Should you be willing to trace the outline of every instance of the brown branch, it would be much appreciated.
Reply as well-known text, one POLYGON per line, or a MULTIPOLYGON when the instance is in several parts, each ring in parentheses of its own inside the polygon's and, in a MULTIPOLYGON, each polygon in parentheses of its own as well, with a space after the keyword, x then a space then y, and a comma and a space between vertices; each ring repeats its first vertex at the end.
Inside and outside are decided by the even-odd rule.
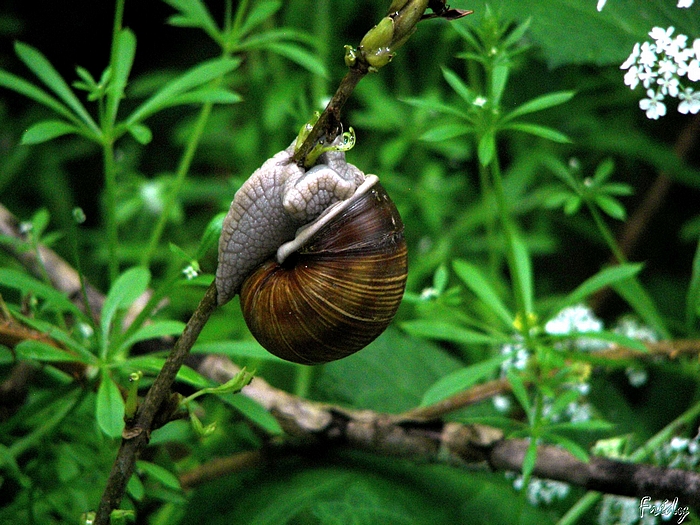
MULTIPOLYGON (((436 420, 411 420, 402 415, 383 414, 368 410, 350 410, 306 400, 272 387, 260 378, 255 378, 252 383, 242 390, 242 394, 255 400, 272 413, 292 440, 305 446, 309 444, 348 447, 382 455, 406 457, 418 461, 431 461, 466 467, 486 465, 497 471, 521 471, 529 442, 521 439, 504 439, 501 430, 479 424, 467 425, 436 420)), ((588 489, 614 494, 640 497, 649 496, 653 499, 679 498, 680 504, 700 507, 700 473, 618 461, 593 456, 588 463, 579 460, 561 448, 542 444, 538 449, 537 461, 533 472, 534 476, 562 481, 588 489)), ((224 357, 212 355, 205 358, 199 368, 200 373, 218 382, 225 382, 238 373, 239 368, 224 357)), ((262 458, 250 456, 231 459, 227 466, 240 471, 244 458, 255 459, 256 466, 262 458)), ((212 477, 230 473, 217 461, 212 477)), ((206 478, 200 469, 195 478, 202 481, 206 478)), ((205 470, 209 467, 204 465, 199 468, 205 470)), ((194 480, 194 475, 185 479, 194 480)))

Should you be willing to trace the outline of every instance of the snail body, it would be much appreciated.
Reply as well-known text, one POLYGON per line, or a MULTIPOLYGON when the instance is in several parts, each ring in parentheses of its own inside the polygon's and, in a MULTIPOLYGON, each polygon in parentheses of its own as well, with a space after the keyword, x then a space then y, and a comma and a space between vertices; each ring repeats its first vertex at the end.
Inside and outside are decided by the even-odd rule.
POLYGON ((237 192, 223 226, 220 242, 216 282, 219 305, 240 294, 243 314, 250 331, 262 346, 282 359, 304 364, 324 363, 350 355, 370 343, 388 326, 398 309, 406 283, 407 255, 402 222, 397 210, 375 175, 367 175, 346 161, 343 151, 329 151, 319 156, 319 164, 306 171, 290 161, 295 149, 293 144, 263 164, 237 192))

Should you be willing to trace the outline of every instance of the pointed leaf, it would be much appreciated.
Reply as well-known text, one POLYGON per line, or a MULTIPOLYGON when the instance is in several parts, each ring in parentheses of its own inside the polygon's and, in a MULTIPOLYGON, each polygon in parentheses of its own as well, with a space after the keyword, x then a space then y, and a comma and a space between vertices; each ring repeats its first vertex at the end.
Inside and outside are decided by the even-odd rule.
POLYGON ((15 349, 15 353, 18 359, 29 359, 46 362, 71 362, 82 361, 76 355, 43 342, 34 340, 24 340, 16 345, 15 349))
POLYGON ((623 205, 615 198, 607 195, 597 194, 594 199, 595 203, 608 215, 613 218, 620 220, 625 220, 626 216, 626 211, 623 205))
POLYGON ((136 38, 132 31, 128 29, 123 29, 120 33, 117 40, 117 54, 110 81, 107 94, 107 117, 110 122, 115 122, 119 105, 124 97, 124 93, 134 60, 136 48, 136 38))
POLYGON ((686 310, 685 314, 686 320, 686 329, 691 333, 693 325, 700 312, 700 240, 699 238, 692 264, 692 268, 690 280, 686 297, 686 310))
POLYGON ((448 123, 435 126, 427 131, 420 136, 420 140, 431 142, 439 142, 466 135, 473 132, 474 130, 473 126, 462 123, 448 123))
POLYGON ((146 268, 140 267, 134 267, 123 273, 114 283, 108 293, 103 306, 101 320, 101 329, 105 342, 109 332, 109 328, 118 309, 127 307, 137 299, 146 289, 150 280, 150 273, 146 268))
POLYGON ((317 56, 298 45, 289 43, 271 43, 264 46, 269 50, 274 52, 296 63, 306 69, 310 72, 323 78, 328 78, 328 73, 325 66, 317 56))
POLYGON ((455 72, 445 67, 442 67, 443 76, 447 82, 458 95, 470 106, 471 106, 477 97, 476 93, 463 82, 455 72))
POLYGON ((482 166, 488 166, 495 156, 496 148, 495 135, 491 132, 487 132, 480 138, 478 145, 478 157, 482 166))
POLYGON ((173 98, 171 106, 179 105, 211 103, 218 104, 231 104, 240 102, 242 98, 239 94, 222 88, 215 89, 213 88, 202 88, 204 89, 193 90, 173 98))
POLYGON ((438 101, 428 100, 420 98, 401 98, 400 100, 414 107, 430 111, 430 112, 448 115, 452 115, 466 120, 470 120, 470 116, 466 113, 456 108, 442 103, 438 101))
MULTIPOLYGON (((149 356, 131 357, 119 365, 131 370, 144 372, 155 375, 159 373, 165 363, 165 359, 161 357, 149 356)), ((186 366, 182 366, 178 372, 176 377, 178 381, 181 381, 197 388, 205 388, 211 386, 211 382, 192 369, 186 366)))
POLYGON ((1 70, 0 71, 0 86, 12 90, 48 107, 60 115, 76 122, 80 122, 72 112, 64 105, 43 90, 21 78, 1 70))
POLYGON ((453 268, 456 274, 462 281, 504 324, 507 329, 512 328, 514 320, 514 315, 505 305, 495 290, 483 274, 479 268, 472 264, 462 260, 455 260, 453 263, 453 268))
POLYGON ((141 123, 135 123, 135 124, 128 126, 127 130, 134 138, 137 142, 143 145, 150 143, 152 139, 152 133, 150 129, 145 125, 141 123))
POLYGON ((646 323, 659 333, 663 339, 670 339, 671 335, 662 316, 657 309, 655 302, 652 300, 648 293, 635 277, 614 282, 612 286, 615 290, 635 311, 643 320, 646 323))
POLYGON ((562 91, 546 94, 526 102, 511 112, 504 116, 503 122, 507 122, 524 115, 544 110, 568 102, 576 93, 572 91, 562 91))
POLYGON ((179 321, 169 320, 161 320, 142 326, 130 337, 121 344, 118 350, 118 354, 124 352, 136 343, 142 341, 168 336, 181 334, 185 327, 185 323, 179 321))
POLYGON ((84 314, 62 293, 26 274, 9 268, 0 268, 0 285, 19 290, 22 294, 30 293, 47 301, 50 306, 57 311, 61 311, 70 312, 81 319, 85 318, 84 314))
POLYGON ((97 392, 96 409, 96 419, 101 430, 107 435, 114 438, 120 437, 124 426, 124 401, 118 387, 106 371, 101 374, 101 381, 97 392))
POLYGON ((465 328, 455 324, 444 321, 424 320, 419 319, 402 323, 400 327, 410 334, 419 337, 436 340, 447 341, 460 344, 478 345, 482 344, 491 345, 502 343, 504 340, 490 335, 465 328))
POLYGON ((499 356, 474 364, 462 369, 458 370, 443 377, 431 386, 424 395, 420 404, 423 406, 431 405, 469 388, 479 382, 492 377, 508 357, 504 355, 499 356))
POLYGON ((180 11, 183 15, 174 15, 167 21, 172 25, 183 27, 198 27, 204 30, 214 41, 218 42, 222 41, 221 33, 219 29, 205 4, 200 0, 164 0, 174 8, 180 11))
POLYGON ((172 105, 175 97, 189 90, 202 85, 214 79, 224 75, 236 69, 241 63, 240 59, 221 58, 205 62, 196 66, 169 82, 136 109, 129 117, 126 122, 128 127, 147 118, 157 111, 172 105))
POLYGON ((573 291, 566 296, 558 305, 555 312, 558 312, 567 306, 579 303, 595 292, 607 286, 626 280, 640 272, 643 266, 642 264, 625 264, 606 268, 586 280, 573 291))
POLYGON ((531 424, 532 422, 533 410, 525 384, 519 374, 511 368, 509 368, 506 373, 514 395, 525 412, 531 424))
POLYGON ((41 52, 34 48, 26 44, 19 42, 15 42, 15 52, 19 57, 50 89, 54 91, 59 98, 79 116, 81 120, 94 130, 98 130, 97 126, 89 114, 65 81, 41 52))
POLYGON ((276 13, 282 7, 282 2, 278 0, 269 0, 265 1, 258 1, 254 3, 244 21, 236 37, 240 38, 246 35, 256 27, 276 13))
POLYGON ((514 232, 511 237, 512 247, 514 258, 515 270, 518 274, 521 289, 520 293, 524 302, 525 314, 534 312, 533 274, 531 261, 527 247, 524 241, 518 232, 514 232))
POLYGON ((504 125, 501 129, 519 131, 550 140, 559 143, 571 143, 572 141, 569 137, 562 133, 549 127, 536 124, 520 122, 512 122, 504 125))
POLYGON ((166 487, 176 490, 180 490, 181 486, 178 478, 168 470, 160 466, 153 463, 141 460, 136 461, 136 467, 144 472, 153 479, 161 483, 166 487))
POLYGON ((78 133, 81 131, 75 125, 59 120, 46 120, 37 123, 31 126, 22 134, 21 144, 27 145, 40 143, 71 133, 78 133))

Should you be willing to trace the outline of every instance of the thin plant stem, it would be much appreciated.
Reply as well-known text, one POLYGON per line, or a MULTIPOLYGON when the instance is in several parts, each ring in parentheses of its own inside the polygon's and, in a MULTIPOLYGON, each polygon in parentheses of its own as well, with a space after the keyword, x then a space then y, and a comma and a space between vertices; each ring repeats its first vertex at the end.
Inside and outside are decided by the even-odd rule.
POLYGON ((530 332, 527 320, 527 307, 528 301, 524 294, 524 284, 519 273, 516 260, 515 246, 516 230, 506 202, 500 169, 496 154, 487 168, 490 172, 493 183, 493 192, 496 199, 497 207, 505 238, 506 246, 506 257, 512 282, 513 294, 515 300, 517 311, 523 316, 523 320, 521 334, 525 340, 526 346, 529 346, 530 337, 529 332, 530 332))
POLYGON ((603 237, 618 263, 619 264, 625 264, 627 261, 626 256, 620 248, 614 236, 603 219, 598 209, 594 205, 587 201, 585 202, 599 231, 603 237))
POLYGON ((202 107, 178 166, 177 172, 168 196, 151 235, 147 249, 144 252, 140 262, 141 266, 148 267, 151 259, 156 250, 168 220, 177 202, 177 198, 181 190, 191 165, 209 119, 213 106, 213 102, 206 102, 202 107))
MULTIPOLYGON (((103 158, 105 182, 105 194, 104 211, 108 255, 108 276, 110 284, 115 281, 119 272, 119 263, 117 255, 118 239, 116 216, 117 169, 114 157, 114 120, 117 115, 102 115, 101 123, 103 130, 103 158)), ((115 69, 118 56, 119 37, 122 27, 125 0, 116 0, 110 59, 110 68, 115 69)), ((114 94, 110 96, 118 96, 114 94)))

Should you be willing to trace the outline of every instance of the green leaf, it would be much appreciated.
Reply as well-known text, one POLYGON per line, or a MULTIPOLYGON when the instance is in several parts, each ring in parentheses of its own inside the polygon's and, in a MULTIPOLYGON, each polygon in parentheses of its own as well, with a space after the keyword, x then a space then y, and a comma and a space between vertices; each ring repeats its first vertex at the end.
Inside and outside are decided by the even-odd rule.
POLYGON ((524 313, 527 314, 534 312, 533 274, 531 260, 525 243, 520 235, 515 231, 511 238, 512 246, 514 257, 515 270, 518 274, 521 288, 519 292, 523 301, 524 313))
POLYGON ((514 395, 527 415, 530 424, 533 423, 532 419, 534 415, 533 408, 530 401, 526 386, 521 377, 516 371, 511 368, 507 370, 507 377, 512 388, 514 395))
POLYGON ((686 331, 691 332, 695 321, 700 313, 700 240, 699 238, 692 264, 691 276, 686 297, 686 310, 685 314, 686 322, 686 331))
POLYGON ((474 132, 474 127, 468 124, 460 123, 448 123, 446 124, 441 124, 432 128, 425 132, 420 136, 420 140, 431 142, 439 142, 462 136, 474 132))
POLYGON ((134 334, 122 343, 117 351, 120 354, 126 351, 137 342, 173 335, 177 335, 181 334, 185 327, 185 323, 179 321, 169 320, 163 320, 159 321, 155 321, 150 324, 144 325, 134 332, 134 334))
POLYGON ((620 220, 625 220, 626 216, 626 211, 623 205, 615 198, 604 194, 597 194, 594 198, 595 203, 608 215, 613 218, 620 220))
POLYGON ((588 452, 579 445, 573 441, 560 435, 548 432, 547 436, 550 440, 564 448, 579 460, 585 463, 588 463, 590 459, 588 452))
POLYGON ((478 157, 482 166, 489 166, 495 155, 496 147, 495 136, 493 132, 486 132, 480 139, 478 145, 478 157))
POLYGON ((136 109, 128 118, 126 122, 127 128, 132 125, 145 119, 157 112, 176 103, 178 96, 189 90, 200 86, 214 79, 222 76, 236 69, 241 63, 241 59, 221 58, 202 63, 192 68, 169 82, 136 109))
POLYGON ((244 21, 239 31, 235 36, 236 38, 240 38, 246 35, 256 27, 275 14, 282 7, 282 2, 278 0, 268 0, 264 1, 258 1, 254 3, 244 21))
POLYGON ((24 340, 16 345, 15 349, 15 353, 18 359, 35 360, 45 362, 85 362, 76 355, 43 342, 34 340, 24 340))
POLYGON ((566 135, 552 128, 536 124, 520 122, 511 122, 502 126, 502 129, 509 130, 519 131, 523 132, 559 143, 572 143, 571 139, 566 135))
POLYGON ((514 315, 505 305, 496 291, 491 285, 479 268, 472 264, 462 260, 455 260, 453 263, 453 268, 456 274, 460 279, 503 323, 507 329, 512 329, 514 320, 514 315))
POLYGON ((278 54, 296 63, 306 69, 310 72, 323 78, 328 78, 329 76, 325 66, 318 56, 311 53, 304 48, 298 45, 289 43, 269 43, 265 47, 269 50, 278 54))
POLYGON ((447 82, 458 95, 470 106, 471 106, 477 97, 476 93, 467 86, 456 73, 446 67, 442 67, 443 76, 447 82))
POLYGON ((625 264, 606 268, 586 280, 573 291, 566 296, 556 307, 555 314, 567 306, 579 303, 595 292, 603 288, 628 279, 640 272, 643 266, 642 264, 625 264))
POLYGON ((227 213, 223 212, 217 215, 207 224, 194 257, 197 261, 202 258, 211 250, 218 245, 218 240, 221 234, 224 219, 227 213))
POLYGON ((114 283, 108 293, 103 306, 101 319, 100 319, 102 335, 107 342, 110 326, 118 309, 126 308, 138 298, 147 288, 150 278, 150 273, 146 268, 140 267, 134 267, 124 272, 114 283))
POLYGON ((15 51, 18 56, 37 77, 45 83, 70 109, 90 128, 95 131, 99 130, 94 121, 75 95, 68 85, 43 54, 36 49, 26 44, 19 42, 15 42, 15 51))
POLYGON ((401 101, 411 106, 429 111, 429 112, 455 116, 466 120, 470 120, 470 116, 466 112, 440 102, 439 101, 429 100, 421 98, 400 98, 401 101))
POLYGON ((140 470, 156 481, 157 481, 166 487, 176 490, 181 490, 181 486, 178 477, 176 476, 168 470, 160 466, 153 463, 141 460, 136 460, 136 468, 140 470))
POLYGON ((566 103, 574 96, 575 92, 571 91, 562 91, 543 95, 524 103, 514 110, 504 116, 502 122, 508 122, 524 115, 540 111, 566 103))
POLYGON ((109 122, 115 123, 119 105, 124 96, 125 90, 133 63, 136 49, 136 38, 132 31, 128 29, 123 29, 119 34, 117 40, 117 55, 112 71, 111 80, 108 87, 107 94, 106 114, 109 122))
MULTIPOLYGON (((141 371, 152 374, 158 374, 162 368, 165 362, 165 358, 153 356, 144 356, 132 357, 119 364, 120 368, 125 367, 134 371, 141 371)), ((197 388, 206 388, 211 386, 211 382, 189 367, 183 365, 178 372, 176 379, 197 388)))
POLYGON ((499 65, 494 66, 491 81, 491 93, 492 103, 494 107, 498 107, 500 103, 509 75, 510 65, 499 65))
POLYGON ((278 421, 264 407, 254 400, 241 394, 228 394, 220 396, 222 400, 237 410, 250 421, 254 423, 270 435, 280 435, 284 433, 278 421))
POLYGON ((469 388, 482 380, 490 378, 499 369, 501 365, 507 358, 507 356, 499 355, 500 356, 483 361, 454 372, 443 377, 430 387, 425 393, 421 402, 421 406, 431 405, 469 388))
POLYGON ((195 353, 207 353, 222 354, 230 357, 237 358, 246 357, 244 358, 260 359, 279 362, 280 363, 288 363, 268 352, 255 341, 247 340, 245 341, 219 341, 195 344, 190 352, 195 353))
POLYGON ((505 338, 501 339, 484 333, 471 330, 445 321, 423 320, 418 320, 408 321, 401 323, 401 328, 411 335, 434 340, 447 341, 460 344, 479 345, 483 344, 492 345, 502 343, 507 339, 505 338))
POLYGON ((70 110, 56 99, 41 89, 21 78, 1 70, 0 71, 0 86, 12 90, 33 100, 51 109, 60 115, 77 123, 80 122, 70 110))
POLYGON ((74 305, 64 294, 26 274, 12 269, 4 268, 0 268, 0 285, 19 290, 23 294, 32 294, 45 300, 51 308, 60 311, 69 312, 76 315, 79 319, 84 319, 85 317, 81 310, 74 305))
POLYGON ((522 473, 524 478, 528 481, 533 471, 536 464, 537 452, 537 441, 531 438, 526 452, 523 460, 522 473))
POLYGON ((136 123, 127 127, 128 132, 133 136, 136 141, 143 145, 149 144, 152 139, 152 132, 148 127, 141 123, 136 123))
POLYGON ((168 19, 168 23, 175 26, 184 27, 197 27, 202 29, 215 41, 220 43, 223 40, 219 29, 204 3, 200 0, 165 0, 165 2, 181 12, 181 15, 173 15, 168 19))
POLYGON ((179 105, 198 104, 210 103, 217 104, 232 104, 237 103, 243 100, 239 94, 222 88, 205 87, 205 88, 190 91, 186 93, 174 97, 171 106, 179 105))
POLYGON ((647 292, 635 278, 628 279, 614 282, 612 286, 615 290, 634 310, 645 322, 660 334, 663 339, 670 339, 671 335, 661 315, 658 311, 654 302, 647 292))
POLYGON ((80 133, 80 129, 74 125, 60 120, 45 120, 32 125, 22 134, 21 144, 28 145, 41 143, 71 133, 80 133))
POLYGON ((96 410, 96 418, 99 426, 104 433, 110 437, 115 438, 121 437, 121 434, 124 427, 124 401, 117 385, 107 372, 103 371, 97 393, 96 410))

